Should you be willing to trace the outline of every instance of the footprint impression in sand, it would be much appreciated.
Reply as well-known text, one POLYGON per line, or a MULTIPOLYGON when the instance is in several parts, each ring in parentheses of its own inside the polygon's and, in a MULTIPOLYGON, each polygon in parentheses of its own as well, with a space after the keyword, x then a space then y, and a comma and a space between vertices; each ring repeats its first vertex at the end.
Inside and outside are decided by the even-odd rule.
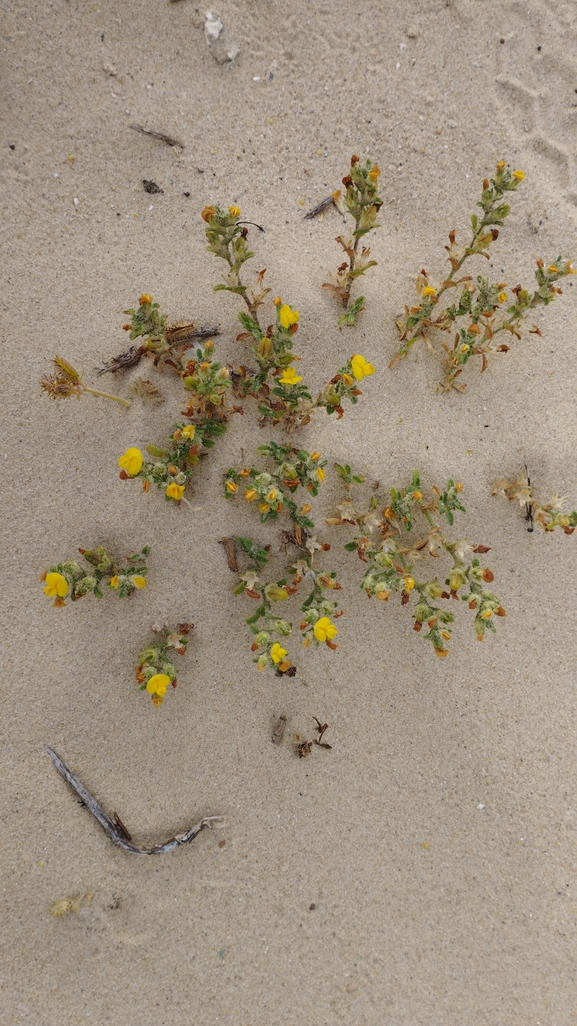
POLYGON ((531 152, 549 164, 552 181, 564 200, 577 207, 577 76, 574 71, 577 51, 577 6, 560 4, 554 13, 543 4, 530 11, 526 3, 513 2, 502 7, 502 34, 497 53, 496 93, 499 104, 521 147, 527 152, 531 152))

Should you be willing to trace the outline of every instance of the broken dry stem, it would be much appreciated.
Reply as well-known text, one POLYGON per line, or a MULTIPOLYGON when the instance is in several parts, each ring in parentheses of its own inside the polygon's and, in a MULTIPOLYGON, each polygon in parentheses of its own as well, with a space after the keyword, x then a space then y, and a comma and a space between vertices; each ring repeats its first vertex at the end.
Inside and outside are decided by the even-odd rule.
POLYGON ((202 819, 188 830, 173 837, 163 844, 148 848, 139 847, 129 840, 126 830, 119 819, 113 820, 102 808, 73 772, 53 749, 48 746, 43 747, 58 771, 97 820, 107 835, 117 846, 130 853, 146 855, 162 854, 173 850, 182 845, 189 844, 204 828, 209 828, 215 823, 222 819, 218 816, 206 817, 202 819))

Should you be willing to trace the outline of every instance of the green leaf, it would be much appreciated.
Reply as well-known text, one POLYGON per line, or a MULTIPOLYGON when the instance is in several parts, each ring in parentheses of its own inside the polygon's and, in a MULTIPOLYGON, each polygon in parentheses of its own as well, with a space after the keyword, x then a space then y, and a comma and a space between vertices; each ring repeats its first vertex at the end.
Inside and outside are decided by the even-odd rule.
POLYGON ((350 325, 354 325, 358 315, 361 311, 365 302, 365 296, 360 296, 338 320, 337 324, 342 325, 346 324, 350 325))
POLYGON ((256 321, 245 312, 239 312, 238 318, 243 327, 259 342, 264 336, 264 335, 256 321))

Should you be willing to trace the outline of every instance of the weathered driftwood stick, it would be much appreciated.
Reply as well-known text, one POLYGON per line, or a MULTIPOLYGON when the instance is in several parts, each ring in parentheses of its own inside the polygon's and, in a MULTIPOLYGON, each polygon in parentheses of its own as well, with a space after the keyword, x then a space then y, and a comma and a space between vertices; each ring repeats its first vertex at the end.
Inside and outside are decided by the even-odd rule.
POLYGON ((151 848, 141 848, 131 842, 129 834, 117 815, 114 821, 102 808, 73 772, 51 747, 43 746, 58 771, 80 798, 96 819, 113 842, 124 850, 131 853, 146 855, 162 854, 173 850, 182 845, 189 844, 203 829, 211 827, 214 822, 218 821, 222 818, 217 816, 203 818, 186 832, 176 835, 165 843, 151 848))

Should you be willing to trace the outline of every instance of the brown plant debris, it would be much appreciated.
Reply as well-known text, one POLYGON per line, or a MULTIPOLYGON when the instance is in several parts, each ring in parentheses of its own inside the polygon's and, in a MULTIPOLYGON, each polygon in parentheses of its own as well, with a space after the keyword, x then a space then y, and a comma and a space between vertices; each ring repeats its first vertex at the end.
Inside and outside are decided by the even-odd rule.
POLYGON ((148 136, 163 142, 170 147, 177 146, 184 150, 184 144, 178 140, 164 133, 147 130, 142 126, 135 124, 130 124, 129 128, 140 133, 148 136))

